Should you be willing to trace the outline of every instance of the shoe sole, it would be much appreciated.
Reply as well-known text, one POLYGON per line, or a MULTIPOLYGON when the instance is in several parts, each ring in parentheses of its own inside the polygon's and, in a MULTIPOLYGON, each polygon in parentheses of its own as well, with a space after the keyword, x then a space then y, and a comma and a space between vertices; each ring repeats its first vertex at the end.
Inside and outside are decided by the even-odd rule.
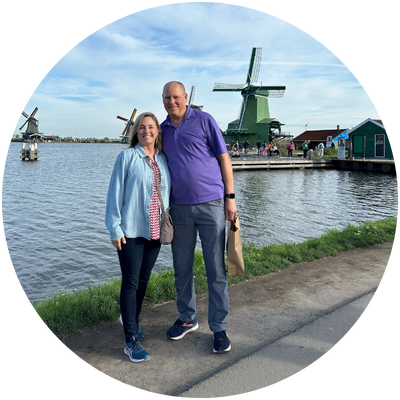
POLYGON ((230 346, 226 349, 220 350, 215 350, 213 347, 213 353, 220 353, 227 352, 231 350, 231 345, 228 345, 230 346))
POLYGON ((144 359, 138 359, 130 358, 132 357, 128 354, 130 353, 125 350, 127 349, 124 349, 124 353, 127 355, 128 355, 129 358, 132 362, 137 363, 144 361, 148 361, 151 357, 149 356, 148 358, 144 359))
POLYGON ((170 339, 174 340, 178 340, 182 338, 188 333, 192 332, 198 329, 199 327, 198 323, 196 323, 196 325, 191 328, 187 330, 179 336, 174 337, 168 336, 170 339))

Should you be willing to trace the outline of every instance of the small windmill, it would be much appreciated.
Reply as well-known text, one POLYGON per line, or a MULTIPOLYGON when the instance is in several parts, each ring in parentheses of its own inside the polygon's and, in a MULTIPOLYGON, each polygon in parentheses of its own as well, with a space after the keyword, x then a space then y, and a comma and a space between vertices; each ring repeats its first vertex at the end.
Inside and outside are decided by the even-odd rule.
POLYGON ((18 130, 22 130, 25 125, 28 124, 25 132, 23 135, 23 140, 29 139, 33 136, 42 136, 42 134, 40 134, 38 130, 39 122, 36 118, 34 118, 38 110, 38 107, 35 107, 35 108, 29 117, 27 113, 23 111, 22 114, 26 119, 26 120, 23 125, 18 130))
POLYGON ((286 87, 284 86, 269 86, 256 84, 258 77, 261 63, 262 49, 254 47, 251 54, 250 62, 245 84, 231 84, 215 83, 213 91, 226 92, 240 92, 243 98, 238 118, 228 124, 228 128, 225 135, 230 137, 225 140, 235 139, 235 141, 239 139, 247 139, 254 144, 258 140, 269 141, 271 135, 276 129, 280 130, 281 123, 274 118, 270 118, 268 98, 276 98, 283 97, 286 87))
POLYGON ((193 104, 195 92, 195 86, 193 86, 192 85, 188 103, 188 105, 193 109, 200 110, 204 109, 203 108, 202 104, 201 106, 195 105, 193 104))
POLYGON ((126 125, 122 133, 122 135, 120 135, 121 139, 121 143, 128 143, 130 137, 132 133, 133 129, 134 118, 137 111, 137 109, 135 108, 132 113, 130 119, 125 118, 118 115, 116 118, 120 119, 126 122, 126 125))

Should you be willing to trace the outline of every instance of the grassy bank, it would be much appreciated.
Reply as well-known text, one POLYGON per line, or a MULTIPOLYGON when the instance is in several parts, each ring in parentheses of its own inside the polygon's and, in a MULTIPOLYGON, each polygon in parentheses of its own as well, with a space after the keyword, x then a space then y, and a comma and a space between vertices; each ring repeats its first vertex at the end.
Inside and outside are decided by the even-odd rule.
MULTIPOLYGON (((345 230, 331 230, 319 238, 308 240, 299 244, 285 244, 260 247, 253 245, 243 245, 243 251, 246 273, 243 277, 236 277, 228 276, 228 282, 231 284, 287 268, 296 263, 311 261, 331 256, 335 256, 339 253, 357 248, 368 247, 377 244, 393 241, 396 228, 397 218, 393 217, 376 222, 367 222, 358 227, 350 225, 345 230)), ((117 319, 120 313, 119 303, 120 279, 115 278, 101 285, 83 290, 57 295, 34 306, 40 317, 54 333, 59 336, 78 332, 87 327, 95 325, 103 321, 112 321, 117 319)), ((173 270, 151 275, 145 300, 145 305, 152 305, 175 299, 174 275, 173 270)), ((207 291, 207 282, 202 254, 196 250, 194 271, 196 293, 203 293, 207 291)))

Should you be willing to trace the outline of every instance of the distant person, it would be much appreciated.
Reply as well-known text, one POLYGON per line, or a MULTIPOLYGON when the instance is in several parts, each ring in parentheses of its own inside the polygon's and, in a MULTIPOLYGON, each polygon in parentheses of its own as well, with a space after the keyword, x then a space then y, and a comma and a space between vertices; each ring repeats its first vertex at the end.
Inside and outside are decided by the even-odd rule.
POLYGON ((322 158, 324 154, 324 145, 322 142, 318 144, 318 154, 319 158, 322 158))
POLYGON ((232 158, 239 157, 240 157, 240 154, 235 144, 232 149, 232 158))
POLYGON ((258 155, 262 154, 261 153, 261 149, 262 145, 260 140, 258 140, 256 144, 257 152, 258 155))
POLYGON ((293 155, 293 151, 294 147, 293 140, 287 147, 288 153, 288 157, 292 157, 293 155))
POLYGON ((159 198, 155 182, 156 178, 160 186, 164 206, 168 210, 171 181, 166 159, 162 151, 160 126, 155 116, 148 111, 138 116, 134 124, 129 148, 121 152, 117 157, 111 177, 107 197, 105 223, 109 231, 112 244, 117 249, 122 275, 120 298, 121 317, 125 338, 125 344, 124 353, 128 355, 131 361, 136 363, 150 359, 150 355, 143 347, 141 343, 144 334, 139 328, 140 313, 150 275, 160 250, 160 213, 159 198), (151 168, 146 164, 145 159, 150 162, 151 168))
POLYGON ((303 154, 304 158, 307 158, 308 146, 308 142, 305 140, 302 145, 303 154))
POLYGON ((243 143, 244 150, 245 154, 248 154, 249 146, 249 141, 246 139, 243 143))
POLYGON ((208 113, 186 106, 187 96, 184 85, 180 82, 172 81, 164 85, 162 97, 165 110, 168 114, 166 119, 161 125, 164 150, 167 156, 171 177, 172 186, 170 202, 170 211, 174 224, 174 237, 171 244, 177 296, 176 301, 179 319, 167 330, 167 337, 173 340, 180 340, 188 333, 198 329, 196 310, 196 298, 193 271, 196 242, 198 232, 201 242, 207 277, 209 298, 208 309, 208 325, 214 335, 213 352, 218 353, 229 351, 231 346, 225 319, 229 310, 228 286, 224 260, 226 220, 232 221, 237 211, 235 200, 232 165, 221 131, 213 117, 208 113))
POLYGON ((273 146, 273 153, 277 155, 278 156, 280 156, 280 153, 275 143, 273 146))
POLYGON ((268 155, 271 156, 272 156, 273 148, 271 142, 268 144, 268 155))
POLYGON ((263 147, 263 156, 267 156, 268 146, 265 140, 262 145, 263 147))

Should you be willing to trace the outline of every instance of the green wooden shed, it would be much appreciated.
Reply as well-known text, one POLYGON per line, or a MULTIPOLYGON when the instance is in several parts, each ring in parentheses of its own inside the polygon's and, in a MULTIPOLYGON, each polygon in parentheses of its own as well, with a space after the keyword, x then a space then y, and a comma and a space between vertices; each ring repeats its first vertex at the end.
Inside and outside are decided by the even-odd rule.
POLYGON ((369 118, 347 132, 348 134, 350 144, 353 158, 372 159, 393 159, 393 155, 387 133, 381 120, 377 120, 369 118))

